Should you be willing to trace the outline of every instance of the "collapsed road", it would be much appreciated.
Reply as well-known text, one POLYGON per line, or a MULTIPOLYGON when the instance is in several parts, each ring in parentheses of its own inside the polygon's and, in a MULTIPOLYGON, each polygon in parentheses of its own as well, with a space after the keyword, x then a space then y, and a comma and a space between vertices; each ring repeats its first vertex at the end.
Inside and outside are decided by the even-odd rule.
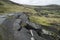
MULTIPOLYGON (((18 32, 18 30, 20 27, 19 22, 20 24, 20 20, 22 20, 25 24, 25 21, 27 21, 26 15, 22 13, 23 14, 19 14, 21 15, 19 19, 18 16, 19 15, 14 15, 14 16, 10 18, 6 18, 2 23, 3 24, 0 24, 4 26, 0 28, 2 28, 2 31, 4 31, 2 34, 2 36, 3 40, 31 40, 31 34, 30 34, 28 29, 27 31, 27 29, 23 27, 20 32, 19 30, 18 32)), ((43 40, 43 38, 39 38, 42 39, 43 40)), ((38 39, 37 38, 37 40, 38 40, 38 39)))
POLYGON ((9 18, 8 16, 1 24, 2 26, 0 28, 3 30, 0 30, 2 33, 1 33, 2 37, 3 40, 49 40, 47 39, 51 40, 55 40, 53 39, 48 39, 50 38, 46 39, 43 37, 39 36, 39 34, 41 31, 42 27, 41 26, 34 23, 30 22, 28 16, 26 14, 22 13, 16 13, 18 14, 14 14, 12 17, 11 14, 9 18), (2 31, 3 31, 4 32, 2 32, 2 31))

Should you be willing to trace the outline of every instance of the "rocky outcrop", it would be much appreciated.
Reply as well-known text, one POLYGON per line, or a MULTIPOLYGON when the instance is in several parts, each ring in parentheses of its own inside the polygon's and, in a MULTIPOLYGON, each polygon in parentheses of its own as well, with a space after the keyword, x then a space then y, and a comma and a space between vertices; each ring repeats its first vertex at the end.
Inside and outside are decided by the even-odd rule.
MULTIPOLYGON (((48 38, 45 38, 46 35, 48 34, 47 34, 43 36, 43 34, 41 34, 42 33, 42 27, 40 25, 30 22, 29 17, 25 14, 24 13, 18 13, 13 15, 13 16, 10 15, 11 16, 5 19, 1 24, 1 26, 0 26, 0 32, 1 32, 2 40, 32 40, 31 38, 34 38, 35 40, 48 40, 48 38), (32 34, 30 30, 32 30, 32 34)), ((51 40, 54 40, 54 39, 51 39, 51 37, 49 36, 50 39, 49 40, 51 39, 51 40)), ((48 36, 47 36, 48 37, 48 36)))

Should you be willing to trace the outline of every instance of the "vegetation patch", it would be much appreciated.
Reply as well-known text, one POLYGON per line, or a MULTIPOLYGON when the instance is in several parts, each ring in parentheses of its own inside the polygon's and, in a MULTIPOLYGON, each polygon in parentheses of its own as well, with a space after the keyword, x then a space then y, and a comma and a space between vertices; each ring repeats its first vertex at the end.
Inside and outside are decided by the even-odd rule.
POLYGON ((0 34, 0 40, 2 40, 2 36, 0 34))
POLYGON ((37 16, 30 16, 29 18, 31 19, 29 20, 38 24, 48 26, 49 27, 54 26, 52 27, 59 29, 60 27, 59 28, 60 24, 60 18, 49 18, 42 16, 43 17, 37 16), (55 27, 55 26, 56 26, 57 27, 55 27))

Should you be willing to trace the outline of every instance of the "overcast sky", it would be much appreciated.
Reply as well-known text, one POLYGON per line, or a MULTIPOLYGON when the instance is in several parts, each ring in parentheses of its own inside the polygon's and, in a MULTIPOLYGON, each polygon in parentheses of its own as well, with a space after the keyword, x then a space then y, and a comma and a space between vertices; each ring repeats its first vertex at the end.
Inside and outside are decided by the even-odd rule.
POLYGON ((60 0, 10 0, 17 3, 22 4, 34 5, 45 5, 52 4, 56 4, 60 5, 60 0))

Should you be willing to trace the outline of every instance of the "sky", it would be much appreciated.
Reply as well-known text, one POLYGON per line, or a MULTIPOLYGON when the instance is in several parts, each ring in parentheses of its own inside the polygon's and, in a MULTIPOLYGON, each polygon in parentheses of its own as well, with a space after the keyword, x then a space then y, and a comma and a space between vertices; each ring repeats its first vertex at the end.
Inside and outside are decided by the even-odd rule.
POLYGON ((33 5, 47 5, 52 4, 56 4, 60 5, 60 0, 11 0, 11 1, 21 4, 33 5))

